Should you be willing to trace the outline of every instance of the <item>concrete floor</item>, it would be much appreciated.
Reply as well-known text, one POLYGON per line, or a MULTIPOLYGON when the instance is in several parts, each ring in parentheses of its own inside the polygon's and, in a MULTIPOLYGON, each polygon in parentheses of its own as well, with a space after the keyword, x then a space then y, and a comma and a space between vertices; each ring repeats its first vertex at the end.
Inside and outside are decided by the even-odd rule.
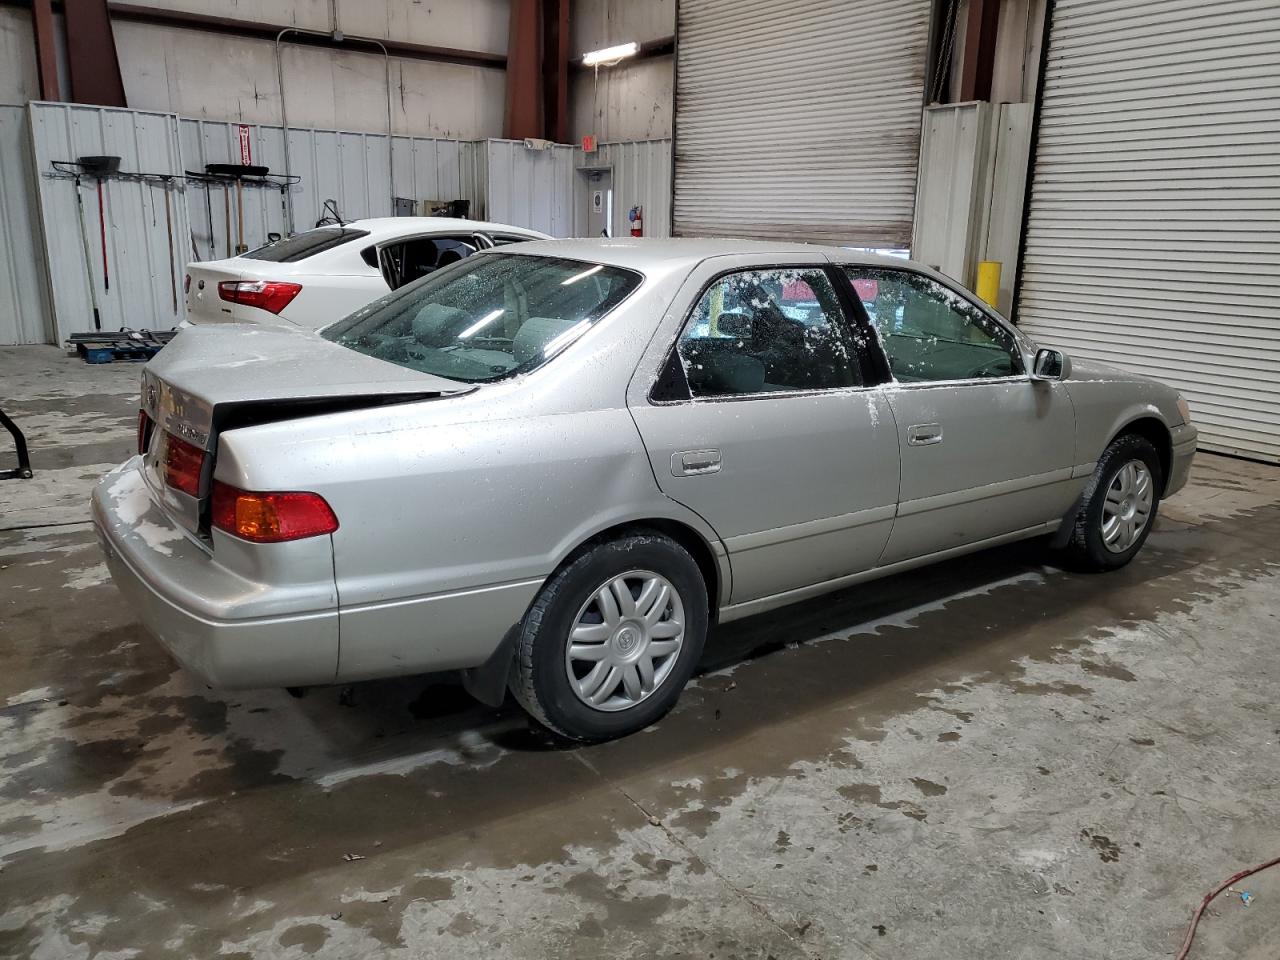
MULTIPOLYGON (((1239 869, 1280 854, 1280 657, 1280 469, 1201 455, 1192 487, 1171 501, 1140 560, 1115 575, 1078 577, 1049 566, 1035 543, 1000 549, 717 630, 700 677, 659 726, 616 744, 565 748, 529 726, 516 708, 486 709, 432 678, 358 686, 345 702, 331 689, 296 700, 279 690, 221 696, 191 681, 142 633, 107 578, 84 514, 87 486, 132 447, 137 366, 88 367, 48 349, 0 350, 0 404, 30 430, 38 479, 0 482, 0 955, 18 957, 538 958, 1155 957, 1174 954, 1192 907, 1209 887, 1239 869)), ((1193 957, 1274 958, 1280 950, 1280 868, 1241 885, 1257 897, 1251 907, 1225 895, 1207 912, 1193 957)))

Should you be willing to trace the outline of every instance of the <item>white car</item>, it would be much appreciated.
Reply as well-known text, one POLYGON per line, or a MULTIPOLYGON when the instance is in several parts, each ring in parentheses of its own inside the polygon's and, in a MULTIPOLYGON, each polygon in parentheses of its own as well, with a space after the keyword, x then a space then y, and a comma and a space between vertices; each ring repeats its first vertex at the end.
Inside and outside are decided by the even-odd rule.
POLYGON ((552 239, 543 233, 508 225, 451 218, 397 217, 359 220, 319 227, 268 244, 230 259, 189 263, 184 284, 188 322, 195 324, 232 322, 288 325, 316 329, 336 321, 395 289, 483 249, 524 241, 552 239))

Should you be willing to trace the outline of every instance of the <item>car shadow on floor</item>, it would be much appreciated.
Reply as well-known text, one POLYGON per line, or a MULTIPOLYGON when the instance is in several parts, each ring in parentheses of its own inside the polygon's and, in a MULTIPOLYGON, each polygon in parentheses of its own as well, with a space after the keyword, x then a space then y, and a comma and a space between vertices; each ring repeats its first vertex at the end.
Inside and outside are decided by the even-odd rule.
MULTIPOLYGON (((787 689, 802 689, 806 708, 859 696, 957 658, 976 673, 1010 669, 1021 656, 1047 656, 1072 637, 1148 616, 1179 603, 1187 585, 1175 582, 1153 592, 1144 585, 1184 574, 1217 555, 1222 546, 1210 531, 1180 527, 1154 536, 1141 557, 1125 569, 1105 575, 1076 574, 1053 565, 1043 539, 1014 544, 874 581, 712 629, 693 681, 675 712, 660 723, 663 728, 679 727, 679 740, 691 751, 722 734, 742 734, 772 724, 792 712, 787 689), (697 702, 696 690, 714 691, 732 684, 724 676, 745 664, 766 663, 777 695, 760 699, 730 723, 722 710, 697 702), (818 661, 804 651, 816 647, 829 648, 818 661)), ((495 710, 474 702, 451 677, 422 677, 357 684, 343 696, 358 709, 404 709, 408 741, 447 739, 478 730, 492 744, 510 751, 560 751, 580 746, 548 733, 528 720, 509 695, 503 707, 495 710)), ((316 690, 315 695, 333 702, 332 692, 316 690)))

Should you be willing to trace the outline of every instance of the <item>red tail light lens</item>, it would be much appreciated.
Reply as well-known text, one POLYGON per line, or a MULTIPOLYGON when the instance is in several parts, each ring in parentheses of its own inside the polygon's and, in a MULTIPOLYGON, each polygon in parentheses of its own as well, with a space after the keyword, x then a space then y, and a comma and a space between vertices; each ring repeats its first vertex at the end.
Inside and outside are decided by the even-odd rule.
POLYGON ((328 504, 319 494, 304 492, 256 492, 246 491, 215 480, 212 498, 212 525, 238 538, 257 543, 271 543, 297 540, 331 533, 339 528, 338 520, 328 504))
POLYGON ((200 478, 204 467, 205 451, 171 434, 166 434, 165 439, 164 471, 166 484, 193 497, 199 497, 200 478))
POLYGON ((183 284, 184 294, 189 293, 192 280, 191 274, 186 274, 184 280, 184 286, 183 284))
POLYGON ((279 314, 298 294, 303 287, 299 284, 290 282, 260 281, 226 281, 218 283, 218 293, 222 300, 263 309, 273 314, 279 314))
POLYGON ((146 453, 150 439, 152 426, 152 421, 146 411, 140 409, 137 428, 137 453, 142 455, 146 453))

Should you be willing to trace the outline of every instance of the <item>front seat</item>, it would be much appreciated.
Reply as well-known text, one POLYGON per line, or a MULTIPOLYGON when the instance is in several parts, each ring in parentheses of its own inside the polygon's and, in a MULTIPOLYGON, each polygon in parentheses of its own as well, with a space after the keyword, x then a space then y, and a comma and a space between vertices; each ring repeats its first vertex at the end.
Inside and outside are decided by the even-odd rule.
POLYGON ((518 365, 528 362, 538 356, 553 341, 559 336, 576 325, 577 321, 568 320, 557 318, 531 317, 521 325, 514 338, 513 345, 513 356, 518 365))

